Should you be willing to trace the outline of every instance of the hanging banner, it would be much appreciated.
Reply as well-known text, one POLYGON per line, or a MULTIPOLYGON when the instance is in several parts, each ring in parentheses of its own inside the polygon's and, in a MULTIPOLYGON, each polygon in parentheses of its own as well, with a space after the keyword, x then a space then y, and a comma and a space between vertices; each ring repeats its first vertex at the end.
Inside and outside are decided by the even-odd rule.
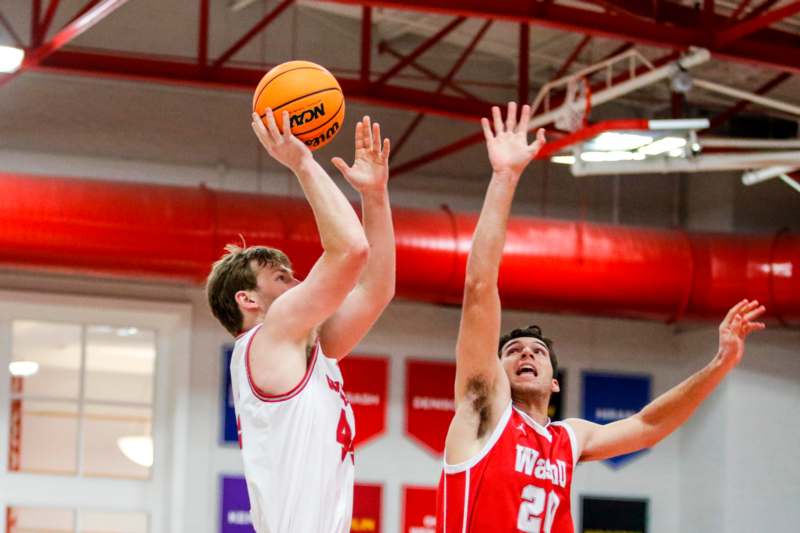
POLYGON ((403 527, 401 533, 435 533, 436 519, 436 487, 403 486, 403 527))
POLYGON ((647 499, 617 499, 586 497, 582 497, 582 533, 647 533, 647 499))
MULTIPOLYGON (((602 425, 634 415, 650 402, 651 394, 651 376, 609 373, 583 372, 583 417, 588 420, 602 425)), ((643 452, 636 452, 611 458, 603 461, 616 469, 643 452)))
POLYGON ((455 410, 454 401, 454 386, 456 367, 454 362, 406 359, 406 433, 428 450, 438 456, 444 452, 445 437, 455 410))
POLYGON ((564 416, 563 409, 563 400, 566 396, 566 377, 564 369, 559 369, 557 373, 556 378, 559 384, 560 391, 551 395, 550 402, 548 408, 548 416, 553 421, 563 420, 564 416))
POLYGON ((221 442, 224 444, 238 443, 238 436, 235 411, 232 388, 232 380, 230 370, 230 366, 234 345, 228 344, 222 347, 221 368, 221 380, 222 384, 221 397, 221 412, 222 416, 221 431, 221 442))
POLYGON ((220 533, 255 533, 250 516, 250 506, 246 483, 244 476, 230 475, 223 475, 221 479, 220 522, 219 529, 220 533))
POLYGON ((381 533, 382 485, 376 484, 355 483, 354 488, 353 513, 351 525, 351 533, 381 533))
POLYGON ((378 357, 349 355, 339 363, 344 380, 344 387, 348 398, 353 408, 357 428, 354 443, 355 448, 385 433, 388 402, 389 360, 385 357, 378 357))

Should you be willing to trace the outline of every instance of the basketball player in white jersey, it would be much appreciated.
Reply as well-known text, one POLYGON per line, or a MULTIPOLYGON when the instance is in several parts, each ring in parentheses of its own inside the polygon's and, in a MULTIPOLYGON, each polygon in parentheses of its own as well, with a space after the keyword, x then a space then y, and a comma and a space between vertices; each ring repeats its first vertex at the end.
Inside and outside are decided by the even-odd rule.
POLYGON ((511 332, 500 338, 501 304, 497 284, 510 208, 520 176, 545 141, 541 129, 534 144, 527 143, 530 106, 524 105, 518 121, 516 104, 510 102, 505 122, 498 107, 493 108, 493 125, 485 118, 482 123, 493 172, 472 242, 467 267, 461 322, 456 348, 455 413, 446 438, 445 461, 437 496, 437 533, 484 533, 489 532, 572 533, 574 528, 570 510, 570 491, 574 468, 579 461, 599 460, 652 446, 681 426, 743 356, 746 336, 765 327, 756 319, 766 311, 757 301, 742 300, 729 311, 719 328, 719 351, 705 367, 650 403, 635 415, 603 426, 576 418, 550 424, 547 414, 550 395, 560 390, 555 375, 556 360, 551 341, 536 326, 511 332))
POLYGON ((380 128, 366 117, 356 126, 355 161, 351 167, 338 157, 332 162, 362 197, 363 225, 345 196, 313 157, 307 146, 291 134, 288 113, 283 112, 283 134, 277 127, 273 113, 267 109, 267 125, 254 113, 252 127, 267 152, 294 173, 314 213, 323 251, 304 281, 295 280, 288 257, 278 250, 265 247, 228 247, 229 253, 215 263, 207 283, 208 300, 215 316, 236 339, 231 366, 232 386, 254 529, 259 533, 345 533, 350 532, 354 474, 353 440, 355 431, 352 409, 345 394, 337 361, 349 353, 365 335, 394 295, 395 275, 394 235, 387 191, 389 140, 381 141, 380 128))

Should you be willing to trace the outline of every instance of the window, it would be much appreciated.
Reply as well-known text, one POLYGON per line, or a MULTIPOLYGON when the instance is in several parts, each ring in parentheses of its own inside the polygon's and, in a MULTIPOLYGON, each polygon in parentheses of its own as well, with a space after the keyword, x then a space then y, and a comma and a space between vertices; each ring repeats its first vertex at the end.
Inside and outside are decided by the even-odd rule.
POLYGON ((0 525, 0 533, 66 532, 73 533, 164 533, 180 528, 183 512, 184 439, 177 437, 187 432, 188 373, 190 306, 92 298, 0 292, 0 423, 11 430, 0 432, 0 483, 6 490, 0 491, 0 512, 6 516, 0 525))

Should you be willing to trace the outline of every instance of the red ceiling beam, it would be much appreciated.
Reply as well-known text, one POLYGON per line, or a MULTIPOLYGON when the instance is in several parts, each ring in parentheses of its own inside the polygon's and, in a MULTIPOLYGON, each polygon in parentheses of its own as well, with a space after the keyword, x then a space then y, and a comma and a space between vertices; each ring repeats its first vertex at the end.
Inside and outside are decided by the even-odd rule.
POLYGON ((748 20, 757 17, 775 5, 779 0, 766 0, 756 7, 749 13, 742 20, 748 20))
MULTIPOLYGON (((472 53, 492 24, 493 20, 486 20, 482 26, 467 46, 462 52, 444 78, 441 79, 435 91, 435 94, 441 94, 449 82, 453 79, 472 53)), ((413 133, 417 128, 424 118, 424 114, 418 113, 412 121, 406 130, 399 138, 393 148, 393 155, 396 157, 399 151, 413 133)))
MULTIPOLYGON (((516 0, 495 0, 488 2, 481 0, 324 0, 330 2, 377 6, 405 10, 497 19, 535 24, 570 31, 650 45, 674 48, 684 48, 691 45, 707 47, 720 57, 736 61, 752 63, 779 69, 800 72, 800 55, 796 52, 800 43, 800 37, 790 33, 769 29, 765 29, 752 36, 736 41, 724 49, 716 47, 713 38, 694 9, 674 2, 661 2, 660 7, 661 21, 657 22, 646 18, 636 18, 636 24, 631 22, 632 17, 608 13, 601 15, 594 11, 557 4, 546 5, 538 1, 520 2, 516 0)), ((650 15, 647 4, 638 0, 617 0, 613 3, 634 11, 645 9, 645 17, 650 15)), ((716 15, 716 23, 719 27, 726 22, 727 18, 716 15)))
POLYGON ((219 57, 211 66, 216 69, 220 67, 264 29, 293 3, 295 0, 284 0, 267 14, 258 22, 241 38, 219 57))
POLYGON ((15 43, 13 44, 19 48, 24 48, 25 46, 22 40, 19 36, 15 31, 13 27, 3 14, 0 11, 0 24, 5 29, 12 39, 12 40, 15 43))
MULTIPOLYGON (((568 58, 564 62, 558 71, 553 75, 552 80, 558 79, 565 75, 574 62, 585 47, 593 38, 589 35, 585 35, 574 49, 568 58)), ((612 57, 618 53, 617 51, 610 56, 612 57)), ((623 46, 628 47, 627 43, 623 46)))
POLYGON ((523 103, 528 102, 529 92, 529 60, 530 38, 530 26, 526 23, 519 23, 519 30, 518 75, 518 92, 517 101, 523 103))
POLYGON ((752 0, 742 0, 735 10, 730 16, 729 18, 731 21, 735 21, 739 19, 739 18, 749 5, 752 0))
MULTIPOLYGON (((414 69, 421 73, 430 79, 436 81, 440 81, 441 77, 431 70, 426 67, 415 62, 410 62, 409 67, 414 69)), ((481 100, 480 98, 451 80, 447 85, 452 90, 467 98, 477 101, 481 100)), ((379 53, 386 52, 398 59, 402 59, 404 56, 395 50, 386 42, 381 42, 378 46, 379 53)))
POLYGON ((47 42, 27 53, 20 68, 12 73, 0 78, 0 85, 6 83, 28 69, 34 68, 47 58, 71 41, 104 19, 129 0, 105 0, 97 3, 90 9, 71 21, 47 42))
POLYGON ((363 83, 370 83, 372 40, 372 8, 365 5, 362 9, 361 36, 361 59, 360 63, 361 67, 360 78, 363 83))
POLYGON ((39 36, 41 40, 45 40, 48 33, 54 17, 59 5, 60 0, 50 0, 44 19, 41 21, 39 29, 39 36))
POLYGON ((427 39, 408 55, 406 56, 380 77, 375 83, 375 85, 383 85, 393 76, 403 69, 464 22, 467 18, 463 17, 457 17, 438 32, 427 39))
POLYGON ((800 12, 800 1, 795 1, 762 15, 737 24, 734 26, 718 34, 717 39, 717 44, 722 47, 753 33, 800 12))
MULTIPOLYGON (((165 83, 203 88, 231 89, 251 92, 263 75, 265 66, 253 68, 222 67, 209 71, 193 62, 170 60, 159 57, 123 56, 112 54, 82 51, 62 50, 49 57, 37 70, 77 73, 95 76, 165 83)), ((386 85, 375 91, 374 85, 362 83, 359 79, 346 78, 339 75, 338 79, 344 92, 348 97, 384 106, 417 111, 466 120, 476 121, 490 111, 489 103, 408 88, 386 85)))
POLYGON ((198 63, 202 66, 206 66, 208 62, 208 48, 209 26, 209 0, 200 0, 199 10, 200 10, 198 33, 198 63))
POLYGON ((41 17, 41 0, 32 0, 31 13, 31 37, 30 42, 32 47, 38 46, 41 42, 39 34, 40 21, 41 17))
MULTIPOLYGON (((747 100, 741 100, 725 111, 717 115, 710 120, 710 125, 708 129, 713 129, 718 127, 726 122, 735 115, 741 112, 749 106, 751 102, 747 100)), ((763 95, 767 93, 792 77, 790 73, 781 73, 756 90, 754 94, 763 95)))

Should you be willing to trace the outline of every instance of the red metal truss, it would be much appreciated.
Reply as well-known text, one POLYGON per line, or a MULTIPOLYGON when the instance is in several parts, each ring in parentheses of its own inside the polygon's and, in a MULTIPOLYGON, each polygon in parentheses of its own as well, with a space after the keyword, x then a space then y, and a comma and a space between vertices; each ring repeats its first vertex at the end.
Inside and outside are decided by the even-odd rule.
POLYGON ((24 44, 22 40, 16 32, 13 27, 2 13, 0 11, 0 24, 7 32, 12 39, 14 45, 20 48, 24 48, 24 44))
MULTIPOLYGON (((447 85, 459 71, 480 41, 491 26, 493 21, 488 19, 482 26, 467 46, 462 52, 444 78, 441 79, 434 93, 440 95, 447 85)), ((418 113, 395 144, 393 152, 396 158, 398 152, 423 120, 425 115, 421 113, 418 113)))
MULTIPOLYGON (((323 0, 330 2, 375 6, 395 9, 522 22, 591 35, 625 40, 648 45, 682 49, 691 46, 706 47, 717 56, 740 62, 752 63, 788 71, 800 72, 800 55, 796 52, 800 44, 800 36, 767 27, 724 46, 718 46, 714 33, 709 31, 704 11, 672 2, 660 2, 659 7, 659 20, 653 19, 649 3, 638 0, 615 0, 603 3, 613 4, 618 10, 600 15, 595 11, 539 1, 495 0, 488 2, 481 0, 323 0)), ((716 29, 728 26, 729 19, 719 14, 711 14, 716 29)))
POLYGON ((718 45, 723 47, 735 41, 769 26, 774 23, 789 17, 800 12, 800 1, 797 1, 783 6, 758 17, 739 23, 732 27, 718 34, 717 39, 718 45))
MULTIPOLYGON (((123 79, 130 79, 196 87, 240 90, 251 92, 264 74, 265 65, 255 68, 221 67, 213 70, 205 69, 193 62, 170 60, 159 58, 67 50, 62 50, 51 55, 44 64, 33 67, 37 70, 54 71, 123 79)), ((373 84, 364 83, 359 79, 340 77, 339 81, 345 94, 356 99, 384 106, 423 112, 466 120, 476 120, 490 112, 490 103, 408 88, 386 85, 375 91, 373 84)))
MULTIPOLYGON (((89 9, 83 8, 80 14, 74 18, 48 41, 28 51, 22 64, 18 70, 0 79, 0 85, 6 83, 24 71, 33 68, 81 34, 92 27, 127 2, 129 0, 104 0, 99 2, 93 2, 89 9)), ((37 20, 39 8, 33 10, 34 20, 32 25, 34 28, 32 41, 36 42, 41 36, 40 31, 43 25, 37 20)), ((52 0, 50 6, 58 6, 57 0, 52 0)), ((37 0, 33 6, 39 5, 37 0)))
POLYGON ((216 60, 212 65, 213 68, 217 68, 223 65, 229 59, 269 25, 273 21, 291 5, 294 3, 294 0, 284 0, 268 13, 258 22, 243 36, 216 60))
MULTIPOLYGON (((723 124, 735 115, 741 112, 749 106, 751 102, 747 100, 741 100, 725 111, 717 115, 710 120, 710 125, 709 129, 713 129, 723 124)), ((779 85, 791 78, 791 75, 787 73, 781 73, 767 82, 756 90, 755 94, 760 95, 764 95, 779 85)))
POLYGON ((424 53, 464 22, 467 19, 463 17, 457 17, 438 32, 427 39, 422 43, 413 51, 407 56, 402 59, 389 70, 376 80, 375 85, 383 85, 393 76, 399 72, 424 53))

